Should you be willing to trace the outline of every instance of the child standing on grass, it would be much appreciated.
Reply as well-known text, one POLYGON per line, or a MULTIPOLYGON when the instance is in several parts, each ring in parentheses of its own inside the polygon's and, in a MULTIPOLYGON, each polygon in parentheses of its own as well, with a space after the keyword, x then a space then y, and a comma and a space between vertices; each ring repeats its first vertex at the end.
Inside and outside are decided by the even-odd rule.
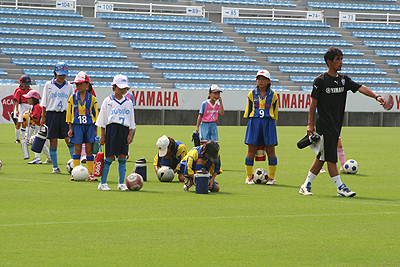
MULTIPOLYGON (((26 94, 22 96, 26 98, 28 104, 32 106, 32 109, 31 109, 27 120, 31 120, 31 124, 37 125, 40 125, 40 120, 42 111, 42 107, 39 104, 41 97, 39 92, 35 90, 31 90, 26 94)), ((46 155, 47 159, 46 159, 45 163, 51 163, 50 154, 48 146, 45 144, 42 151, 46 155)), ((35 152, 35 158, 31 161, 27 163, 29 164, 42 164, 42 162, 40 158, 40 153, 35 152)), ((50 143, 47 140, 46 143, 50 143)))
POLYGON ((114 77, 112 85, 114 93, 104 99, 100 111, 96 125, 101 128, 100 146, 105 144, 105 154, 104 165, 101 180, 98 186, 99 190, 109 191, 110 189, 107 183, 107 179, 110 167, 116 156, 118 157, 118 170, 119 176, 117 190, 127 191, 128 189, 124 182, 126 171, 126 164, 129 145, 133 139, 136 127, 132 102, 125 96, 130 87, 128 82, 128 78, 124 75, 119 74, 114 77))
POLYGON ((199 132, 200 127, 200 142, 203 144, 209 140, 213 140, 214 141, 219 142, 217 126, 218 115, 224 116, 224 108, 222 103, 222 99, 220 95, 222 91, 218 85, 212 85, 209 90, 209 94, 208 99, 201 104, 196 126, 196 132, 199 132))
POLYGON ((95 141, 95 137, 97 134, 97 129, 95 125, 98 115, 98 106, 96 97, 89 93, 88 90, 89 84, 91 84, 90 79, 87 74, 83 72, 79 72, 72 83, 72 84, 76 83, 77 92, 70 96, 67 107, 66 122, 68 123, 69 127, 68 135, 70 138, 69 142, 74 144, 74 154, 72 155, 73 163, 73 167, 80 165, 80 162, 82 150, 82 144, 85 144, 87 169, 88 169, 89 175, 88 180, 93 181, 97 181, 93 174, 94 172, 94 166, 93 145, 95 141))
POLYGON ((13 96, 14 98, 14 116, 16 120, 15 133, 15 143, 20 143, 20 138, 25 138, 26 129, 24 125, 21 129, 21 126, 23 121, 22 118, 23 114, 31 107, 28 103, 26 98, 23 96, 26 94, 31 90, 32 90, 30 87, 31 83, 31 79, 28 75, 23 75, 20 79, 20 85, 15 91, 13 96))

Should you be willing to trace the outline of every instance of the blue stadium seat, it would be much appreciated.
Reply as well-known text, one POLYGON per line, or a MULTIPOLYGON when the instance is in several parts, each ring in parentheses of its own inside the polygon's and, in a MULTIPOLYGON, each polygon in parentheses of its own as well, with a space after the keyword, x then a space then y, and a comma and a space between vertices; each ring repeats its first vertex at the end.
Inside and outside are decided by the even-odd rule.
POLYGON ((372 38, 391 39, 400 39, 400 34, 391 32, 390 33, 378 32, 353 32, 353 36, 360 38, 372 38))
MULTIPOLYGON (((326 64, 323 58, 319 58, 299 57, 268 57, 268 61, 275 63, 287 63, 294 64, 292 63, 305 64, 321 64, 325 65, 326 64)), ((348 64, 357 65, 376 65, 369 59, 356 59, 346 58, 342 60, 344 65, 348 64)))
MULTIPOLYGON (((318 67, 286 66, 280 66, 279 65, 278 70, 287 73, 309 73, 318 74, 323 73, 326 71, 326 67, 318 67)), ((382 71, 381 69, 373 68, 342 68, 341 73, 348 74, 369 75, 386 75, 387 73, 382 71)))
POLYGON ((396 5, 380 5, 364 4, 346 3, 342 3, 320 2, 308 2, 308 7, 314 8, 327 9, 339 9, 343 10, 343 9, 364 10, 369 10, 388 11, 400 11, 400 6, 396 5))
POLYGON ((0 69, 0 75, 7 75, 9 74, 2 69, 0 69))
MULTIPOLYGON (((103 61, 88 61, 68 60, 63 61, 68 64, 69 67, 76 67, 99 68, 118 68, 135 69, 139 68, 133 64, 135 63, 129 62, 125 62, 103 61)), ((12 58, 13 64, 26 66, 30 65, 37 66, 54 66, 59 60, 45 59, 40 59, 18 58, 12 58)))
POLYGON ((203 45, 181 44, 176 44, 156 43, 130 43, 130 47, 136 49, 159 50, 163 50, 186 51, 200 51, 205 52, 203 51, 212 52, 245 52, 240 47, 236 46, 232 46, 210 45, 203 45))
POLYGON ((8 79, 0 79, 0 84, 3 85, 15 85, 18 84, 14 81, 16 80, 8 79))
MULTIPOLYGON (((352 77, 352 80, 359 83, 364 84, 399 84, 392 78, 386 78, 366 77, 352 77)), ((315 76, 290 76, 290 80, 294 82, 303 83, 313 83, 315 76)))
POLYGON ((105 58, 127 58, 127 56, 124 56, 122 52, 117 52, 97 51, 75 50, 58 50, 38 49, 34 49, 12 48, 1 48, 1 52, 7 55, 18 55, 41 56, 45 56, 68 57, 82 57, 105 58))
POLYGON ((323 46, 351 46, 353 45, 348 42, 348 40, 336 40, 314 39, 298 39, 276 38, 268 38, 250 37, 246 37, 245 40, 250 43, 263 44, 270 44, 291 45, 309 45, 316 46, 314 45, 323 46))
POLYGON ((80 21, 62 20, 58 20, 38 19, 34 19, 12 18, 0 18, 0 24, 19 25, 27 25, 32 26, 30 25, 39 26, 43 26, 64 27, 70 27, 89 28, 93 28, 95 27, 89 23, 91 22, 85 21, 80 21))
POLYGON ((379 24, 361 23, 342 23, 342 27, 344 27, 350 29, 363 29, 382 30, 400 30, 400 25, 396 25, 390 24, 391 25, 383 24, 379 24))
MULTIPOLYGON (((140 72, 123 72, 101 71, 86 71, 87 75, 91 78, 113 78, 115 75, 120 74, 126 75, 129 79, 147 79, 151 78, 144 73, 140 72)), ((23 70, 24 74, 31 76, 45 76, 54 77, 53 69, 25 69, 23 70)), ((69 77, 73 77, 77 75, 79 71, 75 70, 70 70, 69 73, 69 77)), ((111 82, 107 84, 109 84, 109 86, 111 86, 111 82)))
POLYGON ((152 67, 157 69, 166 70, 191 70, 214 71, 235 71, 246 72, 244 71, 252 72, 256 72, 262 68, 261 66, 247 65, 228 65, 206 64, 189 64, 167 63, 152 63, 152 67))
POLYGON ((239 19, 227 18, 225 19, 224 20, 224 24, 225 23, 233 25, 252 25, 267 26, 288 27, 297 27, 318 28, 329 28, 331 27, 324 22, 314 21, 297 21, 269 20, 247 19, 239 19))
MULTIPOLYGON (((183 83, 174 83, 174 88, 177 89, 187 89, 198 90, 196 89, 204 90, 208 90, 211 86, 213 84, 203 84, 183 83)), ((254 84, 244 84, 246 85, 238 84, 218 84, 221 89, 224 90, 244 90, 248 91, 254 89, 254 84)), ((272 85, 271 89, 275 90, 276 91, 287 91, 286 87, 282 86, 272 85)))
POLYGON ((400 57, 400 51, 398 50, 375 50, 375 54, 380 56, 395 57, 400 57))
POLYGON ((377 41, 364 41, 364 45, 371 47, 389 47, 400 48, 400 42, 395 42, 377 41))
POLYGON ((185 41, 189 41, 212 42, 224 42, 233 43, 233 40, 226 36, 216 36, 208 35, 210 36, 200 35, 190 35, 168 34, 164 34, 142 33, 132 33, 120 32, 119 37, 124 39, 128 39, 151 40, 160 40, 185 41))
POLYGON ((75 47, 106 48, 115 48, 117 47, 110 42, 90 41, 76 41, 68 40, 46 39, 40 39, 10 38, 0 38, 0 44, 17 45, 41 46, 54 46, 75 47))
POLYGON ((83 18, 84 17, 77 12, 56 10, 26 9, 5 8, 0 8, 0 15, 15 15, 36 16, 57 17, 83 18))
POLYGON ((221 0, 193 0, 193 1, 201 3, 219 4, 238 5, 255 5, 264 6, 283 7, 296 7, 296 5, 291 1, 271 0, 221 0))
MULTIPOLYGON (((327 49, 323 48, 304 48, 298 47, 294 48, 292 47, 257 47, 256 50, 261 53, 285 54, 308 54, 319 55, 323 55, 325 54, 327 49)), ((342 51, 344 55, 358 56, 363 56, 364 54, 359 51, 360 50, 348 49, 342 49, 342 51)))
POLYGON ((200 26, 182 25, 178 25, 156 24, 139 24, 119 23, 109 22, 108 27, 115 29, 139 30, 154 31, 168 31, 191 32, 197 32, 218 33, 222 33, 223 31, 214 26, 200 26))
POLYGON ((0 34, 17 35, 25 35, 46 36, 69 37, 73 37, 96 38, 105 38, 105 36, 100 33, 100 32, 88 31, 82 31, 60 30, 54 30, 40 29, 18 28, 0 28, 0 34))
MULTIPOLYGON (((192 73, 189 75, 186 73, 163 73, 163 77, 167 79, 178 80, 205 80, 226 81, 250 81, 254 82, 254 75, 245 75, 223 74, 204 74, 192 73)), ((273 82, 277 82, 279 81, 272 76, 271 77, 271 81, 273 82)))
POLYGON ((198 61, 206 61, 229 62, 255 62, 257 61, 253 59, 249 56, 217 55, 219 54, 212 55, 190 54, 179 54, 157 53, 141 53, 140 55, 142 58, 155 60, 175 60, 198 61))
POLYGON ((341 35, 336 32, 332 31, 312 30, 300 30, 282 29, 278 29, 270 28, 267 30, 264 28, 245 28, 235 27, 235 32, 243 34, 247 34, 268 35, 274 35, 295 36, 309 36, 316 37, 314 36, 323 37, 341 37, 341 35))
POLYGON ((210 24, 211 22, 206 18, 190 16, 173 16, 147 15, 130 14, 112 13, 99 13, 98 12, 97 17, 103 19, 125 20, 146 21, 169 22, 173 22, 196 23, 205 23, 210 24))

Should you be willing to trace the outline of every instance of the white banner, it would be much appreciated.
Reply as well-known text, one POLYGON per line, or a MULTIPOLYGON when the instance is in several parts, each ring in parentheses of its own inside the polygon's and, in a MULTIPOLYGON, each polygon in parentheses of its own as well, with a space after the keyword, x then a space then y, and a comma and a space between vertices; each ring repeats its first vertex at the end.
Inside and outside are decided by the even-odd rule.
MULTIPOLYGON (((178 110, 198 110, 202 102, 208 98, 208 90, 187 90, 173 89, 169 90, 155 89, 133 89, 132 92, 134 96, 136 105, 134 109, 155 109, 178 110)), ((376 100, 358 93, 354 94, 349 92, 346 109, 347 112, 400 112, 400 93, 392 93, 394 100, 393 108, 389 111, 384 110, 376 100)), ((295 112, 302 111, 307 111, 311 102, 310 92, 296 91, 286 91, 282 92, 278 92, 279 100, 279 111, 291 111, 295 112)), ((244 111, 246 104, 247 95, 249 91, 243 90, 225 90, 221 95, 224 107, 226 111, 236 111, 240 110, 244 111)), ((0 86, 0 97, 1 101, 0 110, 0 123, 11 123, 10 113, 13 111, 13 94, 17 86, 8 86, 0 86)), ((99 108, 105 97, 112 93, 112 87, 103 88, 97 87, 95 90, 97 97, 99 108)), ((33 89, 37 90, 42 94, 43 87, 36 86, 32 86, 33 89)))

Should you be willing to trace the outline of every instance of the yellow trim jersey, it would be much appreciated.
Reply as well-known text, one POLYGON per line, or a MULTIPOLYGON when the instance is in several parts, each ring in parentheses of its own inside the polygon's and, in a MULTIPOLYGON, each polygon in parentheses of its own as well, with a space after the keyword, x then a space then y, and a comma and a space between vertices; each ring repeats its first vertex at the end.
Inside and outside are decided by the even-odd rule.
POLYGON ((81 100, 78 92, 70 96, 68 102, 68 106, 66 116, 66 122, 76 124, 93 124, 96 122, 98 115, 98 104, 96 98, 92 95, 86 91, 86 96, 84 101, 81 100))
POLYGON ((269 89, 267 93, 263 98, 260 94, 258 87, 250 91, 248 95, 246 107, 244 115, 244 118, 263 118, 267 117, 276 120, 278 119, 278 97, 277 93, 270 89, 269 89))

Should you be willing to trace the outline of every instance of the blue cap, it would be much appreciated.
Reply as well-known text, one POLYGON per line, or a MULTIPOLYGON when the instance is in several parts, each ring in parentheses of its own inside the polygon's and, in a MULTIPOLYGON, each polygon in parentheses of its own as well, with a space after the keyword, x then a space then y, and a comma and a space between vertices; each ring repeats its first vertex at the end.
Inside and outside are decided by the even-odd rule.
POLYGON ((68 75, 68 65, 64 62, 58 62, 55 66, 54 72, 55 71, 57 75, 68 75))

